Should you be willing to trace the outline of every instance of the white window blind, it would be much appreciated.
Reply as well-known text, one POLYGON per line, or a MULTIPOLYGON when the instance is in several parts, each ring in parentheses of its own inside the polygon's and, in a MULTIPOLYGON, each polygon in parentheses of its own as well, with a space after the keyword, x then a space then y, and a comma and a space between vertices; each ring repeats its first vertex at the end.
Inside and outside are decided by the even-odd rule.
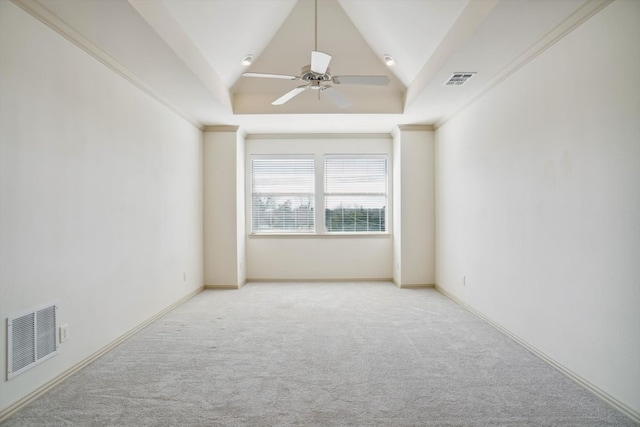
POLYGON ((313 156, 278 157, 252 156, 251 163, 252 219, 252 233, 303 233, 315 231, 314 211, 315 201, 315 181, 314 160, 313 156))
POLYGON ((383 155, 352 156, 326 155, 324 160, 325 176, 325 224, 327 232, 386 232, 387 183, 387 158, 383 155))

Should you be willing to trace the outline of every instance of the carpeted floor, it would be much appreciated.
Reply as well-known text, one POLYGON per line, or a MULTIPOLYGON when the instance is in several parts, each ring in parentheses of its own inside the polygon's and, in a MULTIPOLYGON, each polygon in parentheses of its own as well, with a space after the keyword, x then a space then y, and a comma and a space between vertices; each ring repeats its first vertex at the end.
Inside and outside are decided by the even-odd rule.
POLYGON ((275 284, 255 283, 233 291, 204 291, 6 420, 5 426, 65 425, 88 426, 506 426, 634 426, 632 421, 490 326, 433 289, 400 290, 388 283, 297 283, 275 284))

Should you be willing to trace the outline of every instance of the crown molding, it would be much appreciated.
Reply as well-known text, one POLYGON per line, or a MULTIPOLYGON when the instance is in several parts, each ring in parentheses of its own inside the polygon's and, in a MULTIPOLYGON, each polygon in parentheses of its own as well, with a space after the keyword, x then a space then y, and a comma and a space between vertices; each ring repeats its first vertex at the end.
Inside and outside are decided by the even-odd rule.
POLYGON ((398 125, 397 127, 399 130, 404 132, 409 131, 433 131, 434 127, 431 125, 421 125, 412 124, 408 125, 398 125))
POLYGON ((405 94, 405 110, 416 101, 419 96, 456 52, 468 41, 482 24, 486 18, 501 0, 485 0, 481 1, 468 1, 462 12, 455 22, 408 87, 405 94))
POLYGON ((203 132, 238 132, 240 128, 238 127, 240 126, 228 125, 207 125, 209 126, 204 126, 202 129, 203 132))
POLYGON ((415 124, 411 125, 398 125, 391 131, 391 135, 394 139, 394 140, 400 136, 402 132, 432 132, 436 129, 431 125, 420 125, 415 124))
POLYGON ((39 2, 36 0, 10 0, 15 4, 29 14, 40 21, 53 30, 96 59, 114 72, 122 77, 139 89, 175 113, 198 129, 202 130, 203 124, 179 108, 146 83, 134 73, 123 65, 112 56, 92 42, 39 2))
POLYGON ((600 11, 614 0, 589 0, 553 29, 541 38, 522 54, 510 63, 499 73, 479 90, 475 95, 471 97, 454 111, 437 122, 433 126, 436 130, 476 101, 482 97, 518 71, 530 62, 600 11))

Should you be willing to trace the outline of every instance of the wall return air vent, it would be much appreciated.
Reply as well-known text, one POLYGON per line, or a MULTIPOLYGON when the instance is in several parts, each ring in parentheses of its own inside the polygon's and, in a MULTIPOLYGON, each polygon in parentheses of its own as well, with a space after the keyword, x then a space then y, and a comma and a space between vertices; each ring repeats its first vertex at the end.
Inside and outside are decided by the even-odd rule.
POLYGON ((445 83, 445 85, 452 86, 460 86, 464 84, 472 77, 477 73, 474 72, 459 72, 452 74, 452 75, 445 83))
POLYGON ((7 335, 8 343, 7 352, 7 379, 10 379, 43 361, 57 354, 58 346, 57 333, 57 323, 58 305, 51 305, 29 312, 17 317, 7 319, 7 335))

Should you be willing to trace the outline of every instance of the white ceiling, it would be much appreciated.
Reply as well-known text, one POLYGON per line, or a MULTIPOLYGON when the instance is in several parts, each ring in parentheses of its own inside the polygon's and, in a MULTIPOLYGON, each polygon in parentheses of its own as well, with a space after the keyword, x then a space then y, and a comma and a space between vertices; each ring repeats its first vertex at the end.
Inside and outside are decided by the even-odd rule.
POLYGON ((439 124, 494 86, 606 4, 604 0, 317 0, 317 49, 332 55, 330 67, 333 75, 388 75, 392 81, 388 87, 342 85, 335 87, 352 102, 348 109, 340 109, 314 91, 306 91, 282 106, 272 106, 270 102, 301 83, 293 81, 241 77, 243 71, 299 75, 302 66, 307 65, 314 46, 314 0, 82 0, 13 0, 50 25, 150 94, 198 126, 215 125, 239 125, 249 133, 362 132, 389 132, 398 124, 439 124), (462 87, 443 86, 453 72, 477 73, 462 87), (391 68, 384 66, 382 54, 391 54, 398 64, 391 68), (256 57, 251 67, 242 67, 239 62, 248 53, 256 57))

